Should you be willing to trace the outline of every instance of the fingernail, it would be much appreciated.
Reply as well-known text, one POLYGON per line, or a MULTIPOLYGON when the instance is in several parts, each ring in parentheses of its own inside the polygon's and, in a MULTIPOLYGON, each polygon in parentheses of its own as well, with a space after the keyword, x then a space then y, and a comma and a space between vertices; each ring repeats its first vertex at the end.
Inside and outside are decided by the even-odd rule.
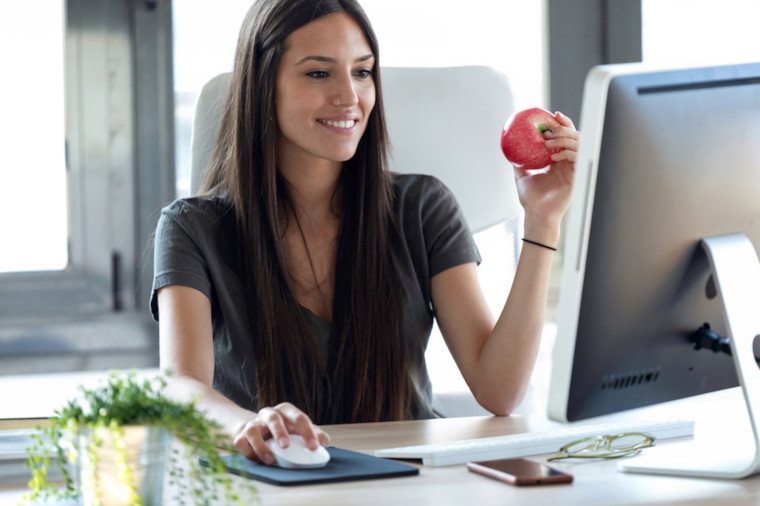
POLYGON ((278 445, 282 448, 284 448, 288 443, 288 438, 284 437, 282 437, 278 439, 278 445))
POLYGON ((263 458, 265 464, 269 465, 273 464, 275 460, 273 455, 271 454, 266 454, 263 458))

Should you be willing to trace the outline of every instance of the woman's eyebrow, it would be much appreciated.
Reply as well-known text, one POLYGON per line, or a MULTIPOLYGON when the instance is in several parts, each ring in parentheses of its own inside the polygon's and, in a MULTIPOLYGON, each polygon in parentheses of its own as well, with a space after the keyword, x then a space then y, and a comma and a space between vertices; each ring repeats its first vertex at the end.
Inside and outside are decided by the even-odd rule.
MULTIPOLYGON (((336 59, 331 57, 325 56, 313 55, 309 55, 299 60, 295 65, 300 65, 308 61, 314 61, 328 63, 335 63, 336 59)), ((354 60, 354 63, 364 62, 375 58, 372 53, 359 57, 354 60)))

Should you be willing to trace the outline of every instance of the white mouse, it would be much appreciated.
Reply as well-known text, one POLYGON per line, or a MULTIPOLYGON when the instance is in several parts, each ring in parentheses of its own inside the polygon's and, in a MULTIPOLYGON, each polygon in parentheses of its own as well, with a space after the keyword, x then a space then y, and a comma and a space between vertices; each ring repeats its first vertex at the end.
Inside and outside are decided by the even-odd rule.
POLYGON ((290 445, 286 448, 281 448, 274 439, 269 439, 266 443, 275 456, 276 462, 279 467, 291 469, 311 469, 324 467, 330 460, 330 455, 328 451, 320 445, 316 450, 312 450, 307 447, 303 438, 299 435, 289 434, 290 445))

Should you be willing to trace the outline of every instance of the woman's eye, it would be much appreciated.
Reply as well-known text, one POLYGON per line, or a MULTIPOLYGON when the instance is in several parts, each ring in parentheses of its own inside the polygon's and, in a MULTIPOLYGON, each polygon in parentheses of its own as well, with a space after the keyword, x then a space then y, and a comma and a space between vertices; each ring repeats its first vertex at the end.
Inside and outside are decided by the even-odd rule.
POLYGON ((308 76, 317 79, 323 79, 327 77, 328 77, 328 73, 325 71, 312 71, 305 74, 308 76))
POLYGON ((359 77, 363 79, 368 79, 373 77, 373 72, 370 70, 364 69, 356 72, 357 77, 359 77))

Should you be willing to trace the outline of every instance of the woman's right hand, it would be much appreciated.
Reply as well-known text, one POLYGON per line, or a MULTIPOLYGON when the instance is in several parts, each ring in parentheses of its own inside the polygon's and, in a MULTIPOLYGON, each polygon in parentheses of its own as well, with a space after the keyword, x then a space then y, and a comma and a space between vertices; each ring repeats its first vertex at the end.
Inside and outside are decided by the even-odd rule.
POLYGON ((225 433, 231 435, 234 446, 239 453, 252 460, 269 464, 274 462, 274 456, 265 443, 266 439, 273 438, 283 447, 289 445, 288 433, 297 434, 303 437, 308 447, 316 450, 319 444, 328 445, 330 440, 326 433, 314 425, 307 415, 290 403, 283 403, 276 406, 261 409, 258 413, 242 408, 213 388, 214 368, 214 356, 210 299, 200 291, 190 287, 171 285, 158 290, 158 302, 160 317, 160 365, 163 370, 171 370, 174 374, 164 392, 171 398, 183 402, 192 401, 213 420, 220 425, 225 433))
POLYGON ((291 403, 284 402, 273 407, 266 407, 259 410, 255 417, 242 424, 236 432, 233 441, 234 446, 239 453, 251 460, 269 465, 275 462, 274 455, 264 441, 273 438, 281 448, 285 448, 290 445, 289 434, 297 434, 302 436, 308 448, 316 450, 319 445, 326 446, 330 443, 330 436, 314 424, 307 415, 291 403))

